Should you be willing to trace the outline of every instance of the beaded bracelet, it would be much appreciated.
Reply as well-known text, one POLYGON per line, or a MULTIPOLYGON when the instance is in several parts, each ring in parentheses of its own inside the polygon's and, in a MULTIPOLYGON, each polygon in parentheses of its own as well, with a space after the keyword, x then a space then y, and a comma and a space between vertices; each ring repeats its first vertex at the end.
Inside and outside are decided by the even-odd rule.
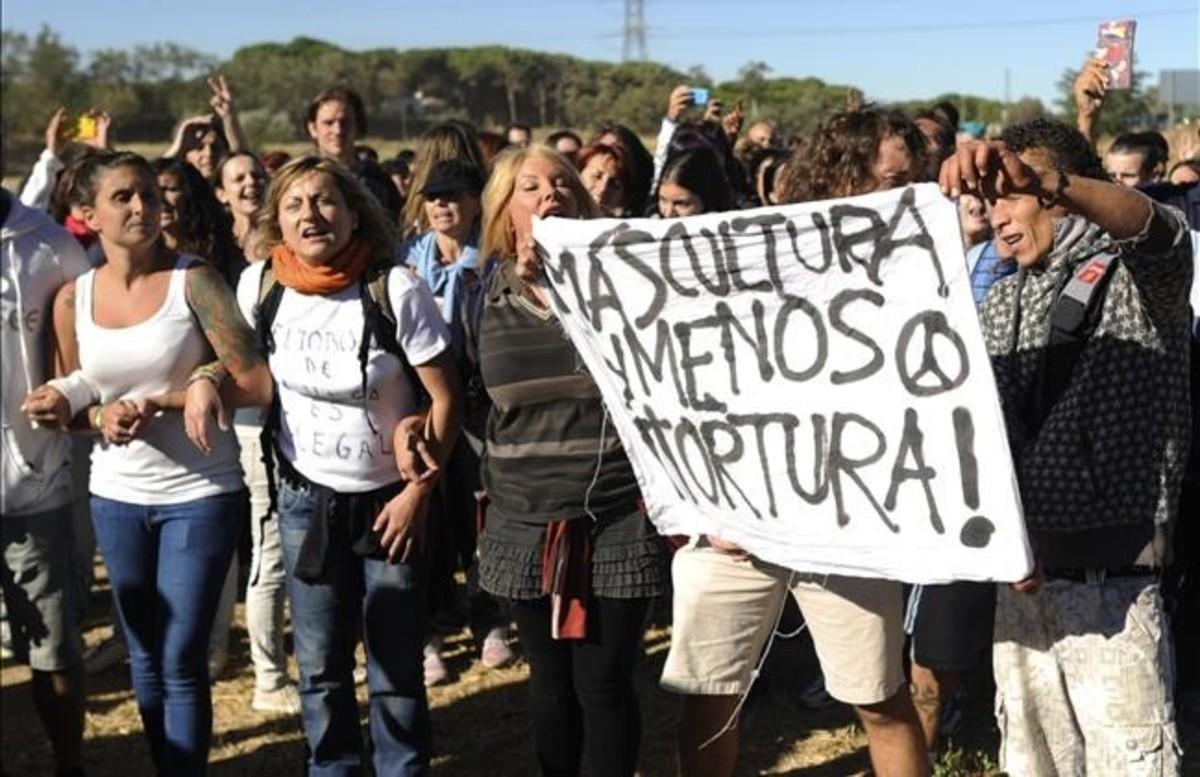
POLYGON ((197 367, 190 375, 186 383, 186 387, 190 387, 193 383, 202 380, 210 381, 218 390, 227 376, 227 372, 218 360, 210 363, 197 367))

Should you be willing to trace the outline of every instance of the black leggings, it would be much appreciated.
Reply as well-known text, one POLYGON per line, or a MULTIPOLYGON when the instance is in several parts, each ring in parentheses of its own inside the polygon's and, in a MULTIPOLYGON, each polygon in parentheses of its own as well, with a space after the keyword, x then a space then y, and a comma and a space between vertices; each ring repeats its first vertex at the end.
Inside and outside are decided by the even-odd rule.
POLYGON ((592 598, 588 606, 588 638, 584 640, 551 640, 549 598, 539 600, 514 602, 513 613, 531 664, 530 703, 534 748, 541 774, 547 777, 577 777, 581 770, 581 754, 586 751, 589 777, 631 777, 636 770, 641 732, 641 721, 633 679, 634 666, 642 650, 644 628, 649 599, 592 598))

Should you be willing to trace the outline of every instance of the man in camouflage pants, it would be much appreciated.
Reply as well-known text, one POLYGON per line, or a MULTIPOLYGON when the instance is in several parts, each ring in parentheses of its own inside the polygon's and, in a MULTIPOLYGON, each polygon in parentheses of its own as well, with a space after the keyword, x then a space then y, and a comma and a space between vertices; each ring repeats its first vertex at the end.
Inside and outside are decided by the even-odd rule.
POLYGON ((1029 534, 1039 566, 1034 576, 998 591, 994 653, 1002 768, 1015 777, 1047 775, 1176 775, 1180 769, 1172 693, 1172 660, 1159 586, 1177 508, 1189 437, 1189 288, 1192 272, 1191 248, 1183 215, 1134 191, 1109 183, 1091 147, 1074 129, 1044 119, 1006 129, 999 142, 966 144, 942 166, 940 182, 947 195, 972 190, 985 196, 1001 256, 1016 258, 1020 270, 992 287, 983 307, 983 326, 1003 406, 1029 534), (1051 316, 1061 334, 1065 320, 1060 296, 1080 290, 1096 287, 1072 346, 1051 338, 1051 316))

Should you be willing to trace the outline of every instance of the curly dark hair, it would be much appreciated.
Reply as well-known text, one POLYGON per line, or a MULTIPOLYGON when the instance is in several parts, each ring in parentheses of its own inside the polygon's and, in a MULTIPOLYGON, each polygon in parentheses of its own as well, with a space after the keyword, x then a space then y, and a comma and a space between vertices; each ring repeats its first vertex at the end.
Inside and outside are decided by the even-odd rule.
POLYGON ((795 149, 788 161, 788 175, 778 182, 783 202, 803 202, 857 195, 874 190, 877 185, 874 170, 881 142, 887 137, 897 137, 903 141, 912 159, 914 170, 925 170, 927 154, 925 139, 914 122, 902 112, 867 108, 838 112, 825 118, 807 140, 795 149))
POLYGON ((1077 129, 1061 122, 1044 118, 1038 118, 1005 128, 998 139, 1016 154, 1031 149, 1040 149, 1049 155, 1055 167, 1069 174, 1106 181, 1110 179, 1091 145, 1077 129))
POLYGON ((150 163, 155 179, 164 175, 174 175, 181 186, 182 198, 176 206, 176 225, 173 230, 179 252, 193 254, 209 262, 232 284, 236 281, 236 274, 241 268, 243 261, 233 237, 231 220, 217 199, 207 179, 193 166, 176 158, 159 158, 150 163))

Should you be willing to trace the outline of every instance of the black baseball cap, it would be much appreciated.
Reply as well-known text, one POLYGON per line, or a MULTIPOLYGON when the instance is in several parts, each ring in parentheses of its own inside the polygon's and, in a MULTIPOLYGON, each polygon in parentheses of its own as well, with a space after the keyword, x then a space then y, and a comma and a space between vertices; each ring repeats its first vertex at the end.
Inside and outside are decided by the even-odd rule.
POLYGON ((483 181, 479 171, 475 166, 461 159, 450 159, 436 163, 421 191, 426 198, 441 194, 470 192, 478 196, 483 189, 483 181))

